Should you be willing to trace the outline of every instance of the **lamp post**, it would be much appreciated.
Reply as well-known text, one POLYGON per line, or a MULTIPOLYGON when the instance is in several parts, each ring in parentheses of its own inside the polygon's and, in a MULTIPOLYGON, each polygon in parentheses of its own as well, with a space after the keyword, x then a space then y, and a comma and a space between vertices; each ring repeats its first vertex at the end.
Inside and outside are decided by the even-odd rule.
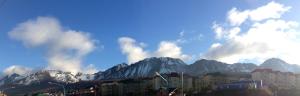
POLYGON ((173 96, 171 95, 175 94, 175 91, 178 89, 176 88, 168 94, 170 95, 168 96, 173 96))
POLYGON ((96 96, 97 96, 97 85, 95 86, 90 88, 90 92, 95 94, 93 95, 96 96))
POLYGON ((63 96, 66 96, 65 87, 64 85, 57 83, 52 82, 48 82, 49 84, 58 85, 56 86, 61 86, 63 89, 63 96))
POLYGON ((167 89, 169 87, 169 83, 167 79, 166 80, 163 76, 162 77, 160 73, 156 72, 155 71, 156 75, 157 75, 161 77, 167 84, 167 89))

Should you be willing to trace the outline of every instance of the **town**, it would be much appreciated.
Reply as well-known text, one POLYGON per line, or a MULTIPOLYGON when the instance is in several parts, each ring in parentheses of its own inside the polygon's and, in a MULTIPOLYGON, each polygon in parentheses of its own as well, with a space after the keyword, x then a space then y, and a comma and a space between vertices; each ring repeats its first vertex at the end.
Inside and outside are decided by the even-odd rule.
POLYGON ((0 96, 300 96, 300 61, 299 57, 300 41, 300 2, 296 0, 0 0, 0 96))
MULTIPOLYGON (((295 96, 300 92, 294 91, 300 89, 300 74, 296 74, 289 72, 285 72, 275 71, 271 69, 256 69, 250 73, 224 73, 218 72, 212 73, 208 73, 200 77, 196 77, 192 76, 182 73, 178 73, 160 74, 158 73, 152 77, 129 79, 112 80, 90 81, 80 82, 73 84, 58 86, 52 86, 46 89, 36 91, 36 93, 27 93, 23 95, 28 96, 38 96, 42 95, 57 96, 182 96, 180 95, 189 96, 230 96, 235 94, 242 95, 248 95, 247 90, 252 92, 253 96, 282 96, 282 94, 290 94, 286 96, 295 96)), ((4 93, 0 96, 6 96, 4 93)))

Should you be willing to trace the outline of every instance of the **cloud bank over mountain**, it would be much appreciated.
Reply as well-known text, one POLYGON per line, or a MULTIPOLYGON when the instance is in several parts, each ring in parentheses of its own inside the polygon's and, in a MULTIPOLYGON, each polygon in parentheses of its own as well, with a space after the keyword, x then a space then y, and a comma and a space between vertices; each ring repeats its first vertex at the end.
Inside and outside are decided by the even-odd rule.
POLYGON ((127 62, 131 64, 144 59, 146 58, 153 57, 166 57, 179 58, 184 60, 188 60, 192 57, 188 55, 187 54, 183 54, 180 46, 178 46, 176 42, 166 41, 161 41, 157 49, 158 50, 156 50, 152 52, 144 50, 145 46, 142 46, 146 43, 140 43, 133 39, 134 38, 126 37, 123 37, 119 38, 119 44, 121 48, 122 53, 126 55, 127 57, 127 62))
POLYGON ((208 51, 203 54, 203 58, 218 60, 223 62, 232 63, 246 61, 252 61, 261 62, 267 59, 272 57, 281 58, 286 61, 290 63, 300 64, 300 60, 297 58, 300 53, 297 49, 300 49, 300 34, 298 28, 299 22, 286 20, 282 16, 289 11, 293 7, 287 6, 273 1, 265 5, 254 9, 239 10, 238 8, 232 8, 228 13, 225 22, 218 23, 214 21, 212 28, 214 31, 217 42, 211 45, 208 51))
POLYGON ((13 65, 9 67, 4 70, 3 73, 6 75, 11 75, 15 73, 18 74, 23 75, 30 74, 33 70, 34 69, 22 66, 17 65, 13 65))
MULTIPOLYGON (((67 71, 74 73, 83 71, 82 60, 85 56, 94 50, 96 46, 95 44, 95 40, 93 40, 87 32, 78 31, 70 29, 65 29, 56 18, 50 17, 38 17, 35 19, 29 20, 19 24, 9 32, 8 33, 11 38, 18 41, 22 42, 26 47, 31 48, 35 48, 37 47, 46 49, 45 55, 47 59, 48 63, 48 69, 55 69, 67 71)), ((14 68, 16 67, 11 66, 14 68)), ((93 70, 95 69, 90 69, 93 70)))

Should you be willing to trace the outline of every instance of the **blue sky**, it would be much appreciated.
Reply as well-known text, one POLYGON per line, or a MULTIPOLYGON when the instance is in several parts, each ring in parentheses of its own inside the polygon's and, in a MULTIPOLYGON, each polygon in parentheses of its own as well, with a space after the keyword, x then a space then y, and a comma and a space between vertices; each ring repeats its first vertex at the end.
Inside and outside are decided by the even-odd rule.
MULTIPOLYGON (((95 47, 92 51, 84 55, 81 60, 81 66, 87 66, 91 64, 98 70, 104 70, 117 64, 124 62, 129 62, 128 57, 131 51, 122 49, 122 44, 120 44, 120 38, 125 37, 127 41, 148 54, 143 57, 162 56, 168 56, 158 52, 160 45, 164 41, 174 47, 178 47, 180 52, 175 57, 182 58, 187 57, 186 62, 191 63, 198 59, 208 57, 208 59, 214 59, 230 63, 233 61, 259 63, 263 60, 270 57, 287 58, 294 55, 285 55, 290 52, 270 52, 268 56, 257 57, 240 55, 249 52, 253 55, 259 55, 254 52, 246 49, 246 51, 230 53, 230 59, 221 57, 217 58, 209 53, 217 54, 215 50, 212 46, 221 44, 220 50, 226 51, 226 44, 232 40, 225 38, 217 39, 215 31, 213 27, 214 24, 219 25, 225 29, 231 29, 228 24, 231 20, 227 20, 228 12, 235 7, 241 12, 245 10, 254 10, 259 7, 264 6, 271 2, 270 0, 228 0, 224 1, 216 0, 134 0, 127 1, 121 0, 91 0, 87 1, 75 0, 20 0, 7 0, 0 8, 0 43, 1 47, 0 54, 0 71, 14 65, 23 66, 30 68, 44 68, 49 65, 48 56, 49 48, 45 45, 37 47, 27 46, 23 44, 21 40, 10 37, 9 33, 21 23, 30 20, 34 21, 39 17, 51 18, 57 20, 65 30, 71 30, 80 31, 88 34, 88 38, 92 41, 95 47), (129 41, 134 39, 134 43, 129 41), (242 56, 244 58, 236 58, 242 56), (208 50, 213 50, 212 52, 208 50)), ((275 3, 293 7, 284 13, 286 13, 279 17, 270 18, 296 22, 300 20, 299 11, 297 11, 299 3, 291 2, 287 0, 275 1, 275 3)), ((241 29, 240 36, 247 32, 254 20, 250 19, 243 25, 237 26, 241 29)), ((294 42, 299 42, 297 36, 294 42)), ((294 60, 287 60, 292 62, 294 60)))

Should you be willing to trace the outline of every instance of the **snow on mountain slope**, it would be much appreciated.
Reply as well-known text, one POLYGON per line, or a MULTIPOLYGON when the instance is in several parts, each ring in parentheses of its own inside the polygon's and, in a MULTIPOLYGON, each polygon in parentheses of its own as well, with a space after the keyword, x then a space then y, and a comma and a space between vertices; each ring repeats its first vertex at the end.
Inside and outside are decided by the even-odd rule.
POLYGON ((189 64, 188 70, 187 72, 191 75, 197 76, 202 75, 207 73, 220 72, 250 72, 256 68, 258 67, 254 64, 250 63, 244 63, 246 64, 241 63, 229 64, 221 62, 215 60, 211 60, 201 59, 190 65, 189 64))
POLYGON ((5 85, 5 84, 9 84, 26 85, 35 84, 46 81, 58 82, 65 83, 73 83, 81 81, 87 81, 94 80, 94 75, 92 74, 85 74, 79 73, 75 75, 71 74, 70 72, 66 72, 55 70, 42 70, 34 73, 30 74, 26 76, 22 76, 17 74, 9 75, 0 80, 0 84, 5 85))
POLYGON ((15 73, 11 75, 8 75, 4 77, 1 79, 0 80, 0 86, 4 85, 5 84, 10 84, 23 78, 25 77, 15 73))
POLYGON ((95 79, 96 75, 94 74, 89 74, 77 73, 75 76, 75 78, 79 80, 80 81, 91 81, 95 79))
POLYGON ((154 57, 150 58, 145 59, 130 65, 123 63, 117 65, 104 71, 100 71, 94 74, 87 74, 79 73, 74 75, 69 72, 65 72, 56 70, 44 70, 36 72, 26 76, 22 76, 17 74, 13 74, 8 76, 3 77, 0 81, 0 85, 11 84, 27 85, 31 84, 35 84, 40 82, 49 81, 64 83, 72 83, 84 81, 115 79, 137 78, 144 77, 151 77, 155 75, 155 72, 164 73, 168 73, 175 72, 179 73, 184 72, 187 74, 194 76, 199 76, 203 75, 207 73, 219 72, 232 73, 249 73, 257 68, 269 68, 274 70, 285 71, 300 73, 300 66, 295 64, 289 64, 279 59, 274 58, 267 60, 259 66, 251 63, 241 63, 229 64, 221 62, 214 60, 210 60, 202 59, 195 62, 189 65, 185 63, 180 59, 165 57, 154 57))
POLYGON ((109 79, 128 78, 133 78, 146 77, 150 77, 155 75, 155 72, 165 73, 176 72, 181 72, 185 71, 186 64, 181 60, 167 57, 162 57, 156 58, 158 57, 153 57, 151 58, 147 58, 145 59, 130 65, 124 64, 118 65, 103 72, 104 76, 103 77, 105 78, 99 78, 102 79, 109 79))

